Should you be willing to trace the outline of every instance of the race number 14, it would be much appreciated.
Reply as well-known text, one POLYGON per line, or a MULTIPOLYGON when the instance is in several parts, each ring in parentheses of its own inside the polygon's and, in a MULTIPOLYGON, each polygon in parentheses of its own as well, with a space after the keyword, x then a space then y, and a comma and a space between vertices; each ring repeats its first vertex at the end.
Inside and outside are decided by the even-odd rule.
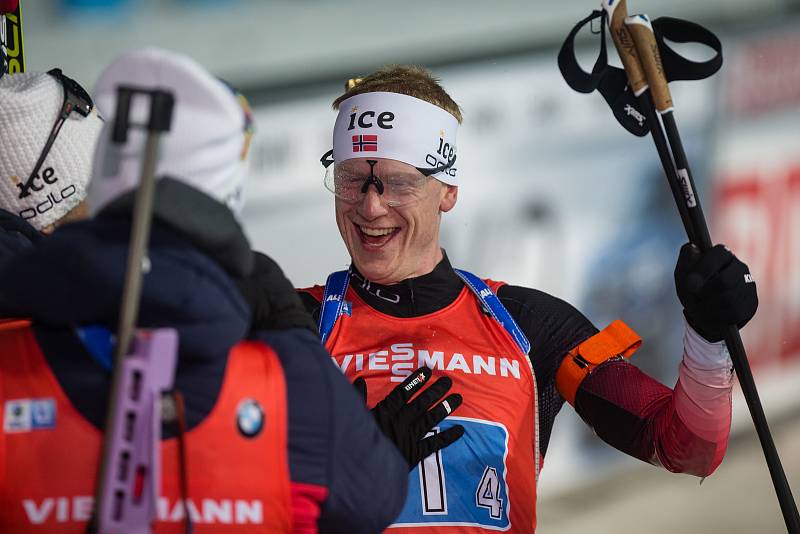
MULTIPOLYGON (((444 515, 448 514, 446 485, 441 458, 441 450, 422 461, 420 467, 420 478, 422 494, 423 515, 444 515)), ((487 509, 492 519, 502 519, 503 501, 501 495, 501 483, 496 468, 487 465, 475 491, 475 503, 477 507, 487 509)))
MULTIPOLYGON (((508 432, 504 426, 494 422, 463 417, 454 417, 441 424, 441 431, 458 424, 465 426, 465 438, 423 459, 409 476, 409 497, 393 525, 419 527, 440 524, 471 526, 496 530, 508 530, 512 525, 508 516, 510 499, 507 484, 505 459, 507 454, 508 432)), ((440 428, 434 428, 431 434, 439 432, 440 428)))
MULTIPOLYGON (((446 482, 442 461, 442 451, 440 450, 424 459, 420 466, 420 487, 422 491, 423 515, 444 515, 448 514, 446 482)), ((501 483, 496 468, 487 465, 475 491, 475 502, 477 507, 487 509, 492 519, 502 519, 503 502, 501 496, 501 483)), ((438 427, 428 434, 433 435, 438 432, 438 427)))

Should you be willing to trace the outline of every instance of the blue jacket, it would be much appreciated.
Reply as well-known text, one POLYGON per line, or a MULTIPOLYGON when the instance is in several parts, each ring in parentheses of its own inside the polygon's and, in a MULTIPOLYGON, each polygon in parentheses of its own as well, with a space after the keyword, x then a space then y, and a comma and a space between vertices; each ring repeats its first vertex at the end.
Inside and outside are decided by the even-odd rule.
POLYGON ((8 260, 14 257, 18 254, 30 248, 43 237, 36 229, 23 219, 7 211, 0 209, 0 266, 8 260))
MULTIPOLYGON (((152 268, 144 280, 138 325, 143 328, 168 326, 178 329, 179 355, 175 386, 184 394, 188 428, 196 427, 213 408, 223 380, 229 349, 249 334, 252 314, 234 279, 248 278, 253 268, 253 257, 243 233, 229 211, 221 212, 209 197, 169 184, 159 190, 149 249, 152 268), (193 201, 184 203, 189 211, 179 223, 174 216, 175 204, 168 201, 175 195, 183 199, 188 195, 193 201), (200 231, 210 221, 217 226, 200 231)), ((292 481, 326 487, 329 494, 321 509, 320 530, 324 532, 377 532, 397 516, 405 500, 408 466, 393 444, 384 437, 350 384, 346 382, 311 329, 288 326, 285 330, 260 331, 250 336, 265 341, 277 351, 287 381, 290 473, 292 481)), ((32 317, 36 338, 53 372, 75 407, 95 426, 102 429, 111 373, 98 360, 90 355, 75 333, 75 326, 99 325, 115 331, 122 291, 130 225, 130 202, 110 207, 93 220, 66 225, 24 254, 18 255, 0 267, 0 317, 32 317)), ((288 282, 286 291, 295 292, 288 282)))

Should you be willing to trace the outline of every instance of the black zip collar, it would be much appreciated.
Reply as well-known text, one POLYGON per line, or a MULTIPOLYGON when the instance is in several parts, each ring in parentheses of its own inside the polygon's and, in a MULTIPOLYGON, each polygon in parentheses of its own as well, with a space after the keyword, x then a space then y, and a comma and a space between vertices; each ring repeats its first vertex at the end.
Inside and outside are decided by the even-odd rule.
POLYGON ((430 314, 446 307, 456 299, 464 287, 464 283, 455 272, 443 250, 444 257, 430 273, 417 277, 404 280, 396 284, 386 285, 376 283, 366 279, 353 264, 350 285, 359 296, 370 306, 382 313, 396 317, 407 318, 430 314))

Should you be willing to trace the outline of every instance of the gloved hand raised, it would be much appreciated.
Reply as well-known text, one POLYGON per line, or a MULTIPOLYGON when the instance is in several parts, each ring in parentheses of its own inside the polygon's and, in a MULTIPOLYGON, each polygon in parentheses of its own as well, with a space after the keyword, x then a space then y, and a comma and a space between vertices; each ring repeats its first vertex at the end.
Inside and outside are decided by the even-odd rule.
POLYGON ((291 282, 287 279, 278 264, 269 257, 259 252, 254 252, 255 267, 252 273, 246 278, 236 280, 237 286, 252 310, 251 331, 268 330, 283 330, 291 328, 306 328, 316 333, 316 325, 311 316, 305 309, 291 282))
MULTIPOLYGON (((431 368, 423 367, 411 373, 409 377, 394 389, 371 410, 380 429, 397 447, 409 463, 410 469, 414 468, 422 459, 448 446, 460 438, 465 430, 460 424, 429 437, 424 437, 428 432, 462 404, 462 396, 456 393, 450 395, 429 410, 429 408, 448 392, 452 386, 452 380, 447 377, 440 378, 429 387, 423 390, 424 386, 432 376, 431 368), (419 395, 409 403, 411 398, 420 391, 419 395)), ((367 387, 364 378, 357 378, 353 384, 366 403, 367 395, 367 387)))
POLYGON ((748 266, 742 262, 728 249, 722 245, 717 245, 703 253, 694 245, 687 243, 681 248, 675 271, 675 282, 678 296, 684 308, 684 315, 693 329, 710 342, 720 341, 724 338, 727 327, 734 324, 741 329, 755 314, 758 304, 756 285, 750 273, 748 266))

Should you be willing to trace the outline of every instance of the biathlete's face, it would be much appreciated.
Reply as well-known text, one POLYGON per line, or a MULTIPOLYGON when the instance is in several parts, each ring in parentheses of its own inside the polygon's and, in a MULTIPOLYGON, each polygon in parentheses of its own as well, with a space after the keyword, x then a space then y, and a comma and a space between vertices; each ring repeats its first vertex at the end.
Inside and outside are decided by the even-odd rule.
POLYGON ((345 161, 337 168, 336 199, 335 203, 337 225, 355 266, 367 278, 380 284, 390 284, 431 272, 442 257, 439 241, 440 214, 453 208, 457 199, 457 187, 447 185, 434 178, 424 177, 414 166, 394 160, 358 158, 345 161), (348 188, 358 194, 349 194, 348 188))

